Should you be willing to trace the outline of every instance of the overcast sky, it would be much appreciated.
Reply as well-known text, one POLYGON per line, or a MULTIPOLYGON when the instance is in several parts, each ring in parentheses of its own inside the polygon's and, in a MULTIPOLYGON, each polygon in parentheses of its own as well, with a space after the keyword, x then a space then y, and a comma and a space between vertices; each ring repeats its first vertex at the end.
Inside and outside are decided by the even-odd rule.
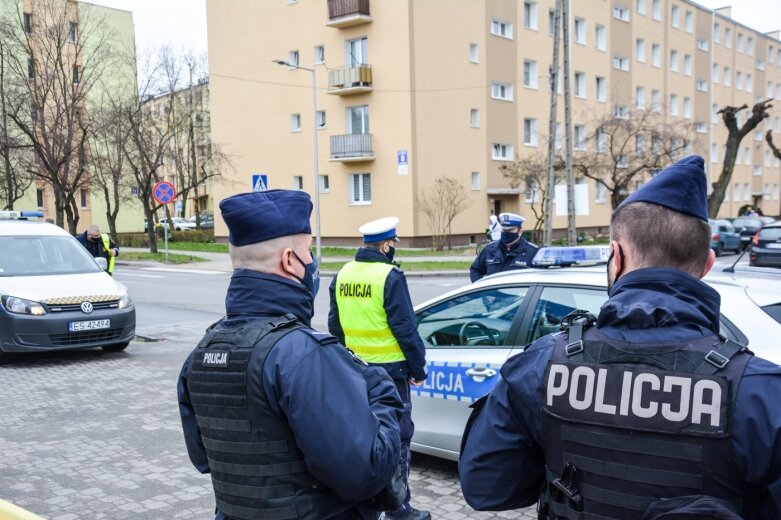
MULTIPOLYGON (((205 0, 85 0, 89 2, 134 12, 134 18, 139 54, 143 53, 146 49, 169 45, 176 49, 191 51, 195 54, 207 53, 207 36, 205 6, 205 0)), ((699 4, 712 9, 732 4, 732 17, 739 22, 763 32, 781 30, 781 0, 704 0, 699 0, 699 4)))

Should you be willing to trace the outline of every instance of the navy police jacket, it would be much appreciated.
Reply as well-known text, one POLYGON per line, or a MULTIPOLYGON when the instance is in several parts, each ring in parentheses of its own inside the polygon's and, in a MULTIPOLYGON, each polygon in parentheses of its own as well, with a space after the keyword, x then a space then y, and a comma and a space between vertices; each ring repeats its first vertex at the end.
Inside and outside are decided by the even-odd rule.
POLYGON ((505 271, 526 268, 531 266, 531 263, 539 248, 521 237, 509 250, 499 241, 492 242, 484 248, 474 261, 470 268, 470 280, 474 282, 485 276, 505 271))
MULTIPOLYGON (((365 376, 356 365, 347 349, 340 345, 321 345, 316 338, 323 334, 310 329, 293 331, 282 338, 270 351, 263 366, 248 366, 248 374, 260 372, 264 392, 273 411, 286 419, 304 456, 306 465, 312 476, 330 488, 347 503, 355 503, 373 497, 390 481, 400 458, 400 437, 397 413, 401 411, 402 405, 392 382, 378 367, 366 367, 372 377, 365 376)), ((257 317, 277 317, 291 312, 304 324, 309 325, 313 310, 312 295, 301 284, 278 276, 247 270, 235 270, 226 297, 227 323, 232 324, 257 317)), ((186 376, 192 360, 192 353, 185 362, 178 381, 179 408, 187 450, 194 467, 203 474, 209 472, 208 460, 189 395, 186 376)), ((376 518, 374 511, 359 506, 333 519, 376 518)), ((216 520, 225 518, 218 510, 216 520)), ((251 385, 248 394, 252 398, 251 385)))
MULTIPOLYGON (((482 410, 471 418, 464 435, 459 470, 462 488, 466 501, 477 510, 509 510, 531 505, 537 501, 545 475, 545 463, 542 447, 542 412, 544 396, 543 380, 555 339, 551 334, 540 339, 523 352, 508 359, 502 371, 502 377, 489 394, 482 410)), ((629 342, 675 342, 718 334, 720 297, 717 292, 696 278, 677 270, 649 268, 633 271, 621 276, 612 289, 608 301, 602 306, 596 326, 606 337, 629 342)), ((753 356, 746 367, 738 389, 732 424, 732 455, 744 481, 761 492, 761 503, 757 505, 764 519, 781 518, 781 408, 776 404, 781 391, 781 366, 753 356)))
MULTIPOLYGON (((392 269, 386 279, 384 290, 384 306, 389 326, 400 347, 406 358, 405 362, 383 364, 389 375, 395 379, 407 379, 411 377, 418 381, 422 381, 426 379, 425 345, 418 332, 416 320, 404 273, 398 269, 392 269)), ((336 278, 335 276, 329 288, 330 298, 330 308, 328 320, 329 332, 344 342, 344 334, 341 326, 336 299, 336 278)), ((376 250, 368 248, 360 248, 355 257, 357 262, 376 262, 391 263, 385 255, 376 250)))

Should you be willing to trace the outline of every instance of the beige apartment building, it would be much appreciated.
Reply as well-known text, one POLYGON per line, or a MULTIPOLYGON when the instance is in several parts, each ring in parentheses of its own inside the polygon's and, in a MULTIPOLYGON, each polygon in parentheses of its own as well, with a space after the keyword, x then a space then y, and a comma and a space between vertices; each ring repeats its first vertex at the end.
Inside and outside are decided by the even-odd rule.
MULTIPOLYGON (((514 211, 533 219, 530 204, 536 201, 526 186, 512 187, 499 169, 519 157, 544 152, 549 116, 548 70, 552 54, 553 0, 207 0, 213 140, 224 148, 234 162, 232 181, 213 187, 215 203, 233 193, 250 190, 262 178, 268 188, 318 190, 323 244, 358 243, 360 223, 387 215, 398 215, 403 246, 424 246, 432 233, 417 201, 441 175, 456 177, 468 191, 468 202, 453 222, 454 244, 481 241, 490 213, 514 211), (313 68, 316 82, 316 116, 312 109, 313 68), (315 187, 314 152, 316 138, 319 179, 315 187)), ((654 111, 667 122, 691 124, 697 130, 685 152, 703 154, 711 181, 720 173, 727 133, 715 112, 725 105, 748 104, 767 97, 781 98, 781 44, 778 33, 762 34, 731 20, 728 7, 715 12, 685 0, 579 0, 570 2, 572 107, 575 155, 598 145, 588 136, 595 117, 608 113, 620 118, 631 109, 654 111)), ((741 204, 759 204, 767 214, 778 214, 781 169, 762 138, 769 128, 781 143, 781 109, 775 107, 773 116, 757 135, 746 137, 721 215, 735 217, 741 204)), ((609 193, 593 180, 577 178, 575 193, 578 229, 594 233, 607 233, 611 209, 609 193)), ((559 186, 554 201, 554 228, 563 234, 567 224, 565 187, 559 186)), ((227 236, 225 224, 217 217, 216 236, 227 236)), ((560 95, 558 121, 563 125, 563 103, 560 95)))

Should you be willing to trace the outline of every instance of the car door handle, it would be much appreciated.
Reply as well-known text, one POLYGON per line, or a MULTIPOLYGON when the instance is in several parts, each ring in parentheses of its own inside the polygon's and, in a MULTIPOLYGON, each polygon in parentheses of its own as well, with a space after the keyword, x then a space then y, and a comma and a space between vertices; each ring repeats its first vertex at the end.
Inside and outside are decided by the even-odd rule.
POLYGON ((477 382, 483 382, 487 378, 494 377, 497 373, 497 371, 491 368, 483 367, 485 368, 471 368, 466 371, 466 374, 471 377, 477 382))

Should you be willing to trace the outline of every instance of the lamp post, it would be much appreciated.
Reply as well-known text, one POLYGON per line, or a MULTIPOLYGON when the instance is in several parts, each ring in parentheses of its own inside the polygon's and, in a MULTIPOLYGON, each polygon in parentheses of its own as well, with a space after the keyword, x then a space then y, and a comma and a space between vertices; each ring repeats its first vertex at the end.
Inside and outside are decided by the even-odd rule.
POLYGON ((282 66, 287 66, 291 68, 305 70, 311 72, 312 82, 312 109, 313 141, 314 183, 314 207, 316 219, 316 256, 319 264, 322 263, 321 248, 320 202, 319 172, 317 126, 316 85, 316 74, 314 68, 307 68, 281 60, 271 60, 275 63, 282 66))

